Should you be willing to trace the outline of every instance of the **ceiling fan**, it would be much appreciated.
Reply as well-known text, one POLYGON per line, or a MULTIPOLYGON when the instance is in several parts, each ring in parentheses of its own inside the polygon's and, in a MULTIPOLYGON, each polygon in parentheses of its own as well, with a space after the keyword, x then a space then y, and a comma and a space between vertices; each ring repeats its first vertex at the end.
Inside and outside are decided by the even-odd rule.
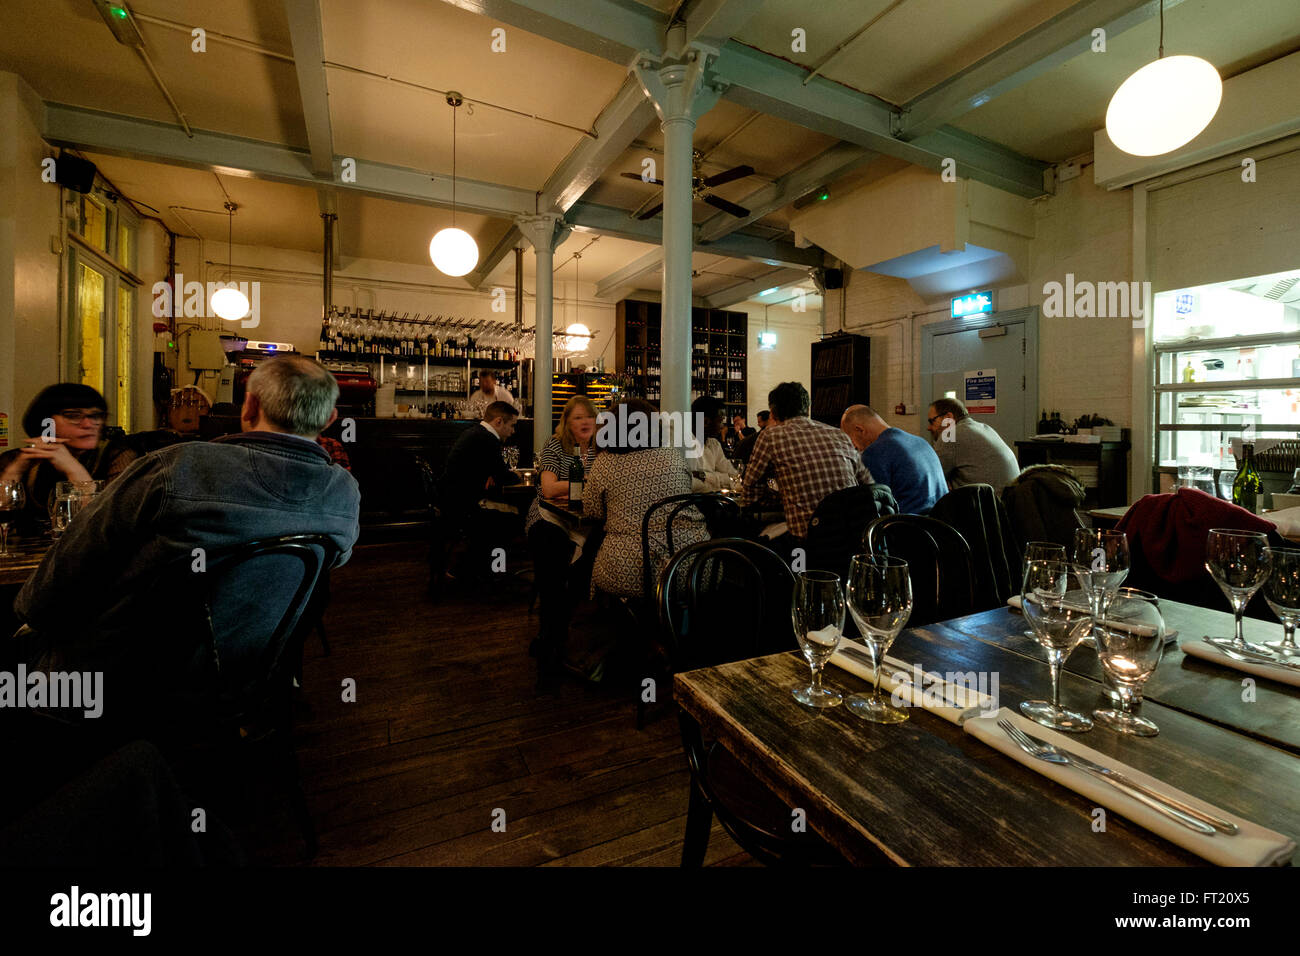
MULTIPOLYGON (((704 176, 702 168, 703 156, 699 151, 693 151, 693 197, 737 218, 747 218, 750 214, 750 210, 717 196, 705 193, 708 189, 755 174, 755 170, 749 165, 736 166, 712 176, 704 176)), ((635 217, 640 220, 652 218, 663 209, 662 199, 635 217)), ((644 179, 640 174, 624 172, 619 174, 625 178, 652 183, 664 187, 664 181, 657 179, 644 179)))

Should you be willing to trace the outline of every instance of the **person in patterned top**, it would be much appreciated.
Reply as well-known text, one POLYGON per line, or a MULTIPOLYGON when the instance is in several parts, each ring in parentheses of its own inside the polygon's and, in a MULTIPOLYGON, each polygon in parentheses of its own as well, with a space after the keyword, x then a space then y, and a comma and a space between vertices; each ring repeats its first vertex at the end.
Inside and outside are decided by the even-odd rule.
POLYGON ((742 507, 758 503, 768 491, 768 480, 775 478, 789 532, 797 539, 806 537, 809 522, 819 503, 831 493, 860 484, 871 484, 873 480, 850 439, 840 429, 809 419, 808 414, 810 405, 808 391, 798 382, 779 383, 768 395, 772 424, 758 434, 746 471, 740 499, 742 507))
MULTIPOLYGON (((592 575, 593 584, 605 592, 619 597, 642 598, 643 580, 642 523, 649 507, 661 499, 692 492, 692 479, 683 451, 676 447, 660 447, 660 429, 647 426, 645 433, 627 428, 621 439, 604 446, 586 481, 583 497, 583 515, 604 519, 605 534, 596 557, 592 575)), ((710 538, 702 517, 690 509, 674 522, 673 544, 676 549, 710 538)), ((651 558, 657 573, 671 557, 667 549, 665 526, 668 511, 658 513, 651 529, 651 558)), ((637 415, 647 422, 659 414, 655 406, 641 398, 629 398, 618 404, 626 406, 628 419, 637 415)), ((617 405, 609 414, 619 413, 617 405)))
POLYGON ((531 650, 539 660, 539 690, 548 690, 561 672, 561 663, 568 636, 568 624, 574 605, 586 595, 594 549, 585 549, 577 561, 573 561, 575 543, 559 520, 540 507, 539 498, 567 498, 570 468, 575 460, 581 459, 585 476, 593 466, 596 455, 596 408, 588 397, 575 394, 565 405, 555 434, 542 449, 538 465, 539 477, 538 496, 531 505, 525 524, 525 532, 534 563, 535 582, 538 593, 541 631, 531 650))

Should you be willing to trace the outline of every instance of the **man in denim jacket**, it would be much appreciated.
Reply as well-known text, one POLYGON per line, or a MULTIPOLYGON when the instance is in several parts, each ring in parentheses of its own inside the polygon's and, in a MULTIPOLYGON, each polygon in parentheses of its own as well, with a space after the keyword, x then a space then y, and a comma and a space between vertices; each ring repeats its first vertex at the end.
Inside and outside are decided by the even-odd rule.
MULTIPOLYGON (((144 662, 156 666, 170 643, 182 645, 196 601, 171 601, 186 570, 198 573, 222 552, 252 541, 288 534, 317 533, 328 535, 341 550, 336 565, 346 562, 359 532, 359 490, 356 480, 316 443, 317 435, 335 419, 338 388, 333 376, 310 358, 283 355, 260 365, 249 378, 241 418, 242 434, 166 447, 136 461, 79 513, 14 601, 15 612, 33 631, 28 660, 44 669, 119 672, 144 662)), ((262 571, 260 577, 247 577, 225 608, 213 610, 229 623, 261 616, 274 623, 285 605, 287 588, 262 571)))

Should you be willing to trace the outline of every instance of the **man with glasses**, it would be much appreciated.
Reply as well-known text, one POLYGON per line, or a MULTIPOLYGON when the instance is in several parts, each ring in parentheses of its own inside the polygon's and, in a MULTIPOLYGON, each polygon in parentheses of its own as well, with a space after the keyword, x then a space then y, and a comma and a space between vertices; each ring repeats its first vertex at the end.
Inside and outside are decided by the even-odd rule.
POLYGON ((939 398, 928 409, 928 427, 949 488, 978 483, 990 484, 997 493, 1017 479, 1020 469, 1016 456, 993 428, 972 418, 963 402, 954 398, 939 398))

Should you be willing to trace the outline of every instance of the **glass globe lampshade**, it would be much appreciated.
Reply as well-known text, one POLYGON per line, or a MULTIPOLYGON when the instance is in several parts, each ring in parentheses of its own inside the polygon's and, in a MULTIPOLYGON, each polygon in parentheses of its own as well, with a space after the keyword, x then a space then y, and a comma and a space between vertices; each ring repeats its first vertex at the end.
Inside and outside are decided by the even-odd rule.
POLYGON ((1106 128, 1111 141, 1121 150, 1132 155, 1153 156, 1170 152, 1189 142, 1205 129, 1217 112, 1222 96, 1222 80, 1213 65, 1198 56, 1179 55, 1160 58, 1140 68, 1122 83, 1111 99, 1106 116, 1106 128))
POLYGON ((250 308, 249 302, 246 296, 236 288, 222 288, 215 291, 211 297, 210 304, 213 311, 220 318, 227 321, 233 321, 241 319, 248 315, 250 308))
POLYGON ((585 352, 590 341, 590 329, 582 323, 575 323, 568 326, 565 331, 566 335, 563 341, 563 346, 567 351, 575 353, 585 352))
POLYGON ((429 251, 430 257, 435 267, 445 274, 453 277, 466 275, 475 267, 479 258, 478 248, 473 238, 463 230, 456 228, 444 228, 435 234, 430 242, 429 251))

